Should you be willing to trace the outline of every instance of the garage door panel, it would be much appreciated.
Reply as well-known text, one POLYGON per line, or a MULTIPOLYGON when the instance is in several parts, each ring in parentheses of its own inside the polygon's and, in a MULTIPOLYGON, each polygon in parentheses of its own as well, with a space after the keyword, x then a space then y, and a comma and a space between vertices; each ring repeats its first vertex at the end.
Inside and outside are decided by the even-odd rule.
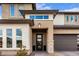
POLYGON ((77 35, 54 35, 54 50, 59 51, 70 51, 77 50, 77 42, 76 44, 77 35))

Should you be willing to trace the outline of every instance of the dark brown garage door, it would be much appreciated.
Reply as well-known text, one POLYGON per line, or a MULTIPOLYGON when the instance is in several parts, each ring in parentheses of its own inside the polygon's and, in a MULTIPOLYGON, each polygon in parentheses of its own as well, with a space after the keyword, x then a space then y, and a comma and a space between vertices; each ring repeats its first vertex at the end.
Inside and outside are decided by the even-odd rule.
POLYGON ((77 49, 77 44, 76 39, 77 41, 77 35, 54 35, 54 50, 57 51, 76 51, 77 49))

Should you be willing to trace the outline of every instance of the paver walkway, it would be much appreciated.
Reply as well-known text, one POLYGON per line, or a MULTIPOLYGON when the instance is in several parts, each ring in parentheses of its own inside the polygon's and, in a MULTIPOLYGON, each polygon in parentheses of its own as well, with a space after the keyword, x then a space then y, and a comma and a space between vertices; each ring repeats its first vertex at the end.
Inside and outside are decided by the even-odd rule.
POLYGON ((46 52, 36 51, 38 52, 34 52, 30 55, 33 56, 48 56, 50 55, 46 52))

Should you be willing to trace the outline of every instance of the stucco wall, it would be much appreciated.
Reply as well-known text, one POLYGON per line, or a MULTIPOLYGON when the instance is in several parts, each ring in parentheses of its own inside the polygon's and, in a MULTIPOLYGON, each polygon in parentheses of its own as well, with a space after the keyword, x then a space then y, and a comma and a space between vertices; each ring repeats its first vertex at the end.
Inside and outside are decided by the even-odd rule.
POLYGON ((54 34, 79 34, 79 29, 54 29, 54 34))
POLYGON ((53 21, 54 25, 64 25, 64 14, 57 14, 54 20, 53 21))
MULTIPOLYGON (((15 13, 14 16, 11 16, 10 13, 10 4, 2 4, 2 18, 5 19, 9 19, 7 18, 13 19, 22 18, 24 17, 20 15, 19 6, 19 4, 14 4, 15 13)), ((22 5, 24 10, 32 10, 33 8, 32 9, 32 4, 20 4, 22 5)))

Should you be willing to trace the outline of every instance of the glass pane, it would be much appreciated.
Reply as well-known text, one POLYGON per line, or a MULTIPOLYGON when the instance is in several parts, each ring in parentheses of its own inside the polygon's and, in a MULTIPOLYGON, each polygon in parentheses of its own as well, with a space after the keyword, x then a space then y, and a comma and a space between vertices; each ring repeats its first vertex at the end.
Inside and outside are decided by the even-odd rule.
POLYGON ((7 29, 6 34, 7 32, 7 48, 11 48, 12 46, 12 29, 7 29))
POLYGON ((30 16, 30 19, 34 19, 34 16, 30 16))
POLYGON ((37 35, 37 38, 41 38, 42 36, 41 35, 37 35))
POLYGON ((70 17, 66 16, 66 20, 68 23, 69 18, 70 17))
POLYGON ((44 19, 48 19, 48 16, 44 16, 44 19))
POLYGON ((75 16, 75 20, 77 23, 78 19, 78 16, 75 16))
POLYGON ((43 16, 36 16, 36 19, 43 19, 43 16))
POLYGON ((0 37, 0 48, 2 48, 2 37, 0 37))
POLYGON ((22 33, 21 29, 16 29, 16 41, 17 43, 16 44, 19 49, 22 45, 22 33))
POLYGON ((16 36, 22 36, 22 32, 21 29, 16 29, 16 36))
POLYGON ((42 41, 42 39, 37 39, 37 41, 42 41))
POLYGON ((74 16, 71 16, 71 21, 75 20, 74 19, 74 16))
POLYGON ((22 47, 22 40, 18 40, 16 41, 17 43, 17 47, 20 48, 22 47))
POLYGON ((2 30, 0 30, 0 36, 2 36, 2 30))
POLYGON ((14 4, 10 4, 10 12, 11 16, 14 16, 14 4))

